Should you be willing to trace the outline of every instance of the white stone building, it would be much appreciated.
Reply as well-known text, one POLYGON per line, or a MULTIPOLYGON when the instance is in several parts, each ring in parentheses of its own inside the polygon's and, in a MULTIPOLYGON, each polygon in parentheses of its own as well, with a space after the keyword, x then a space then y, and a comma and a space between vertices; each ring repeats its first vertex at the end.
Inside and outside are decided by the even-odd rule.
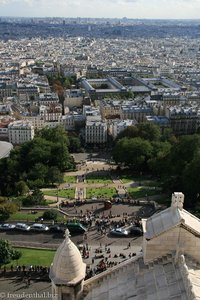
POLYGON ((88 144, 103 144, 107 142, 107 126, 106 122, 100 121, 86 121, 85 132, 85 143, 88 144))
POLYGON ((58 103, 59 101, 58 95, 55 93, 41 93, 40 95, 39 93, 39 98, 38 98, 40 105, 48 105, 52 103, 58 103))
POLYGON ((84 94, 82 90, 78 89, 73 89, 69 90, 66 90, 65 93, 65 98, 64 105, 70 108, 70 109, 74 107, 82 107, 83 101, 83 96, 84 94))
POLYGON ((39 130, 45 127, 45 122, 43 117, 39 115, 34 115, 36 116, 27 116, 23 117, 23 121, 24 120, 32 124, 34 128, 35 129, 39 129, 39 130))
POLYGON ((187 300, 200 300, 200 220, 187 211, 183 209, 184 195, 181 193, 173 193, 171 207, 154 215, 148 219, 142 220, 143 232, 143 252, 85 281, 84 280, 85 265, 83 263, 79 252, 75 245, 69 240, 69 234, 66 235, 66 239, 58 249, 53 262, 50 273, 50 278, 52 282, 52 292, 54 300, 77 300, 81 299, 88 300, 187 300))
POLYGON ((14 122, 9 124, 8 127, 8 132, 9 142, 15 145, 16 144, 21 144, 28 141, 32 140, 34 137, 34 128, 32 124, 24 121, 16 121, 14 122))
POLYGON ((42 118, 43 118, 45 122, 52 122, 56 121, 60 122, 60 121, 62 117, 62 105, 58 103, 56 104, 51 104, 44 106, 46 105, 41 105, 39 108, 39 113, 41 117, 42 118))
POLYGON ((127 127, 136 125, 137 123, 137 121, 135 120, 111 120, 108 125, 108 130, 109 134, 114 138, 112 139, 115 139, 119 133, 127 128, 127 127))

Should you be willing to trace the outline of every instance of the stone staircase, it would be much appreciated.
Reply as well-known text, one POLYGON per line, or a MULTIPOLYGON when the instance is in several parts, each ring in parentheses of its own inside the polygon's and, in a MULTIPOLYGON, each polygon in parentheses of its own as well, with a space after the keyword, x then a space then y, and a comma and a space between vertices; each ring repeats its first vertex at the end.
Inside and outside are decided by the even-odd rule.
POLYGON ((75 192, 75 199, 78 200, 82 201, 86 199, 86 188, 84 187, 76 187, 75 192))

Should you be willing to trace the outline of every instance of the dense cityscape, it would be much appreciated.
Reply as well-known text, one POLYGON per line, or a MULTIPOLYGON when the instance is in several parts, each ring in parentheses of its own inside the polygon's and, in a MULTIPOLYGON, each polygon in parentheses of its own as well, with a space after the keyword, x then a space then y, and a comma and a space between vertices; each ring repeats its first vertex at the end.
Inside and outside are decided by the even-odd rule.
POLYGON ((200 236, 200 187, 200 153, 200 20, 157 20, 122 18, 36 18, 0 17, 0 298, 71 300, 85 299, 90 300, 137 300, 200 299, 199 256, 200 236))

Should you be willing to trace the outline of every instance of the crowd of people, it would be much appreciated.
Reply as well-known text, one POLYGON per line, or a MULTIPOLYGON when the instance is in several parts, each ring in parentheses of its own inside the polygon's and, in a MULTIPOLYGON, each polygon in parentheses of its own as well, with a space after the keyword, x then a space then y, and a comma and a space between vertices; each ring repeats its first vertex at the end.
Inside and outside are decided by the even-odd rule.
POLYGON ((97 253, 92 259, 92 264, 87 266, 85 280, 90 278, 115 266, 116 266, 124 260, 135 256, 136 254, 135 252, 131 253, 131 252, 127 255, 126 255, 123 253, 116 254, 116 253, 112 256, 110 249, 111 248, 107 248, 105 254, 100 250, 96 251, 97 253), (122 260, 120 261, 116 261, 117 258, 121 258, 122 260), (95 260, 99 260, 98 263, 95 264, 95 260))
POLYGON ((45 266, 38 265, 36 266, 31 265, 27 266, 23 265, 18 265, 14 267, 12 264, 10 267, 3 266, 0 270, 2 275, 4 276, 7 274, 14 273, 17 275, 21 275, 24 277, 28 277, 34 274, 43 275, 49 274, 49 267, 45 266))

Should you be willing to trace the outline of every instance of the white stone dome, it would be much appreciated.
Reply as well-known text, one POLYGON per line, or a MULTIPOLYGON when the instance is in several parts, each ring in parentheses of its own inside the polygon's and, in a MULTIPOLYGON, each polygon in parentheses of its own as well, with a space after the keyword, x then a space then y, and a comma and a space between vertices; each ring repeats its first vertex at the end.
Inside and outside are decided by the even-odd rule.
POLYGON ((53 262, 51 266, 49 278, 53 281, 55 285, 58 284, 74 285, 76 284, 85 278, 85 272, 86 266, 84 262, 83 264, 82 258, 80 252, 74 243, 70 240, 69 235, 70 237, 69 232, 67 228, 65 236, 65 239, 59 247, 56 252, 53 262))

